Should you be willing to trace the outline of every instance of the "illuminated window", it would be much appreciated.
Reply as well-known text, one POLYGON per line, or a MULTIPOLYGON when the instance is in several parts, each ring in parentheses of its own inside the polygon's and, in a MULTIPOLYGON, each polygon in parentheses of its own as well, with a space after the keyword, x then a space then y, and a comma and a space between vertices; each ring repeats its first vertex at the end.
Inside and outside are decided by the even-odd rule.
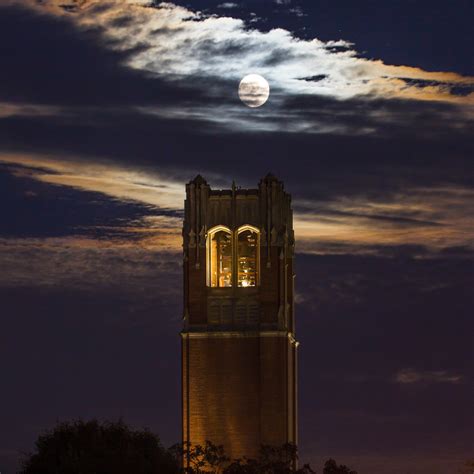
POLYGON ((244 226, 239 229, 238 234, 238 249, 237 262, 238 268, 237 273, 238 287, 255 287, 258 283, 258 263, 259 237, 258 230, 250 226, 244 226))
POLYGON ((226 228, 220 226, 209 232, 208 241, 208 284, 212 287, 232 287, 232 233, 226 228))

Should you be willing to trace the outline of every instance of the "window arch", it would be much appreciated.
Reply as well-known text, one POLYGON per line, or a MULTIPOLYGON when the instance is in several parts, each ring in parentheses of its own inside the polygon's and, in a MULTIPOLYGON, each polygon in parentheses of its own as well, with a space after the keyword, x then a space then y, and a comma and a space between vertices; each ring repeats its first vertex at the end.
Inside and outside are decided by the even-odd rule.
POLYGON ((246 225, 239 228, 237 234, 237 283, 239 287, 254 287, 258 285, 259 275, 259 230, 251 225, 246 225))
POLYGON ((232 260, 233 256, 232 247, 232 233, 227 227, 221 226, 216 226, 208 232, 207 243, 207 282, 209 287, 232 287, 232 260))

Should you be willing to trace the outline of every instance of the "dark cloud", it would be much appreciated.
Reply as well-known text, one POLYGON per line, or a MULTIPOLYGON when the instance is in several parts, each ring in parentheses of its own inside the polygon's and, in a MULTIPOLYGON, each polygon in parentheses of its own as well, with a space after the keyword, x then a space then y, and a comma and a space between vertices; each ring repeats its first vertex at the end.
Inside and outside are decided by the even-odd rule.
MULTIPOLYGON (((124 51, 114 51, 105 43, 99 28, 79 31, 71 22, 51 16, 38 14, 31 10, 17 7, 1 7, 0 22, 0 54, 2 58, 2 75, 0 83, 0 100, 6 102, 49 104, 68 106, 100 106, 168 104, 181 100, 200 102, 201 92, 175 82, 170 84, 144 73, 129 68, 125 64, 132 54, 137 54, 137 48, 124 51)), ((122 17, 115 20, 123 23, 127 20, 122 17)))
MULTIPOLYGON (((285 181, 295 198, 329 199, 333 196, 350 196, 356 193, 375 198, 415 186, 428 186, 439 184, 473 185, 472 144, 469 138, 453 133, 425 139, 415 131, 397 137, 308 135, 285 133, 232 134, 216 130, 215 134, 199 133, 193 120, 166 120, 136 112, 91 111, 87 120, 83 117, 68 120, 40 117, 12 117, 1 120, 0 145, 3 149, 14 151, 59 154, 81 156, 85 158, 106 157, 125 164, 146 165, 172 173, 184 166, 191 174, 198 170, 238 179, 241 184, 254 186, 257 180, 271 169, 274 173, 285 177, 285 181)), ((208 123, 204 130, 212 130, 208 123)))
POLYGON ((301 78, 299 79, 301 80, 313 82, 318 82, 329 77, 327 74, 320 74, 312 76, 301 78))
POLYGON ((317 208, 314 204, 307 207, 299 205, 294 206, 294 210, 304 213, 307 212, 318 215, 318 217, 323 219, 327 216, 334 216, 355 217, 377 221, 384 223, 393 224, 405 227, 416 226, 414 227, 422 226, 420 227, 431 226, 442 226, 443 224, 434 221, 430 221, 413 218, 400 215, 390 215, 374 214, 355 212, 343 211, 328 209, 323 206, 317 208))
POLYGON ((289 49, 285 48, 276 48, 271 51, 267 54, 265 56, 262 61, 262 66, 275 66, 286 62, 290 59, 296 60, 297 58, 294 53, 294 52, 289 49))
POLYGON ((133 22, 133 18, 129 16, 125 15, 124 15, 114 19, 110 24, 114 27, 126 27, 130 26, 133 22))
POLYGON ((39 182, 32 177, 40 170, 26 167, 0 164, 0 237, 42 237, 87 236, 97 238, 134 238, 127 230, 131 225, 138 226, 140 220, 147 216, 162 216, 180 217, 181 213, 135 202, 127 202, 107 197, 101 193, 80 191, 67 186, 57 186, 39 182))
POLYGON ((403 80, 408 86, 413 86, 417 87, 422 88, 430 86, 439 86, 449 88, 453 94, 462 96, 466 96, 474 92, 474 84, 470 83, 462 84, 457 85, 453 87, 448 83, 440 81, 427 80, 408 78, 400 77, 399 79, 403 80))
POLYGON ((445 247, 438 250, 419 244, 361 244, 346 242, 334 242, 320 241, 315 247, 314 242, 309 243, 301 239, 298 243, 298 250, 303 254, 311 253, 321 255, 330 255, 343 256, 347 255, 358 256, 372 256, 380 258, 398 258, 402 259, 433 258, 448 258, 454 260, 460 259, 468 262, 474 260, 474 253, 472 247, 458 246, 445 247))
POLYGON ((416 138, 444 136, 449 139, 455 136, 467 142, 470 134, 470 130, 474 124, 471 116, 460 105, 428 101, 416 101, 397 99, 375 99, 371 97, 356 98, 349 100, 337 100, 327 97, 311 95, 285 96, 283 109, 288 113, 292 113, 298 116, 303 123, 307 123, 309 131, 318 132, 319 126, 323 130, 328 129, 332 126, 335 132, 341 134, 359 134, 385 136, 395 139, 402 136, 413 137, 416 129, 416 138))

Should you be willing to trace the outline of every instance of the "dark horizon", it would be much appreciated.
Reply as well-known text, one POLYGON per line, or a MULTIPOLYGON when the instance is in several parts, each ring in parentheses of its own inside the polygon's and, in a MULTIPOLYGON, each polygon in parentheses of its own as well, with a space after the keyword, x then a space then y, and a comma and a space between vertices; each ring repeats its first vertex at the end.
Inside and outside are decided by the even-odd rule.
POLYGON ((2 387, 0 398, 0 472, 15 473, 19 451, 32 451, 35 438, 58 421, 79 418, 119 419, 138 427, 148 426, 169 446, 180 439, 180 364, 179 333, 182 323, 182 226, 185 185, 199 173, 215 188, 254 188, 269 171, 281 179, 292 198, 296 244, 296 334, 301 343, 299 359, 299 445, 302 459, 317 469, 330 457, 364 474, 443 474, 457 471, 472 456, 473 416, 471 397, 474 231, 473 109, 474 105, 472 1, 455 0, 448 6, 435 1, 370 1, 253 0, 241 1, 190 0, 164 4, 144 1, 7 0, 0 5, 0 48, 2 60, 0 87, 0 368, 2 387), (240 79, 250 73, 262 74, 270 84, 270 96, 263 106, 251 109, 240 101, 237 91, 240 79))

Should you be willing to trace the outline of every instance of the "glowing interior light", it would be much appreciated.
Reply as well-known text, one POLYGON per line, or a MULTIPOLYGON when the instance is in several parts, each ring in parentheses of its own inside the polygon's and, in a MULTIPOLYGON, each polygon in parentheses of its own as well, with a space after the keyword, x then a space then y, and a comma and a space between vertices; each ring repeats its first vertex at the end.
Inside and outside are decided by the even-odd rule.
POLYGON ((238 266, 237 270, 238 282, 238 286, 243 287, 253 287, 257 286, 258 249, 258 232, 248 228, 238 232, 238 251, 237 260, 238 266))
POLYGON ((240 287, 256 287, 258 283, 259 249, 259 231, 251 226, 242 226, 239 230, 235 231, 237 235, 237 244, 234 249, 233 238, 233 232, 229 229, 223 226, 218 226, 210 230, 207 239, 207 284, 212 287, 231 287, 235 284, 232 279, 236 278, 236 284, 240 287), (233 267, 236 263, 237 268, 233 267))
POLYGON ((231 233, 226 230, 219 230, 211 234, 211 239, 208 251, 209 252, 208 256, 210 267, 210 286, 215 287, 228 287, 232 286, 232 244, 231 233))

